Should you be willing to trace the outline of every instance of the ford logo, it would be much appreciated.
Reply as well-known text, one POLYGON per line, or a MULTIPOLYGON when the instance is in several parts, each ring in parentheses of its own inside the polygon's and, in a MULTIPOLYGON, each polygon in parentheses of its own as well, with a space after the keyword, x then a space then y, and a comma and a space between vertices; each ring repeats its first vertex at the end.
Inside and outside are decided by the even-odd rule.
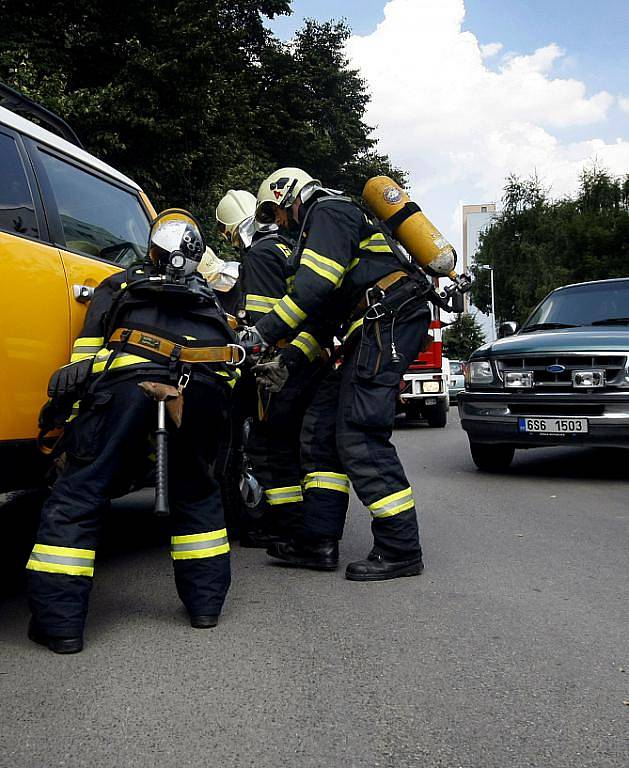
POLYGON ((560 364, 552 364, 554 365, 547 366, 546 371, 550 373, 557 374, 565 372, 566 368, 566 367, 560 364))

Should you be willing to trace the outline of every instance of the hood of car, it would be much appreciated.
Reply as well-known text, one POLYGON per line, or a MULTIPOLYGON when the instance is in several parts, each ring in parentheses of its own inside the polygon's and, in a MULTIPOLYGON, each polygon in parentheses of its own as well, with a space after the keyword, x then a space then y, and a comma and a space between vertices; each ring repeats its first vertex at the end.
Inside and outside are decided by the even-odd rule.
POLYGON ((608 352, 625 351, 629 349, 629 326, 617 327, 603 326, 597 327, 585 326, 579 329, 561 329, 549 331, 540 331, 528 333, 518 333, 513 336, 483 345, 473 353, 472 358, 493 356, 541 353, 586 352, 608 352))

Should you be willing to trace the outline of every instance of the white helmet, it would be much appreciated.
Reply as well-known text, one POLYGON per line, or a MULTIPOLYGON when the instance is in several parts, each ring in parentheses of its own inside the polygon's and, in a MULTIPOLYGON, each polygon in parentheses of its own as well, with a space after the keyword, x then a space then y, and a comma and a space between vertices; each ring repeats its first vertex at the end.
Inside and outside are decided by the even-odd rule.
POLYGON ((219 230, 228 240, 234 244, 239 225, 246 219, 254 216, 256 208, 256 200, 253 194, 244 190, 234 190, 230 189, 223 197, 220 201, 216 209, 216 218, 219 225, 219 230))
POLYGON ((255 214, 257 221, 263 224, 268 224, 274 221, 276 208, 288 208, 293 204, 304 187, 310 184, 319 184, 321 183, 299 168, 288 167, 277 170, 263 181, 258 191, 257 204, 255 214))

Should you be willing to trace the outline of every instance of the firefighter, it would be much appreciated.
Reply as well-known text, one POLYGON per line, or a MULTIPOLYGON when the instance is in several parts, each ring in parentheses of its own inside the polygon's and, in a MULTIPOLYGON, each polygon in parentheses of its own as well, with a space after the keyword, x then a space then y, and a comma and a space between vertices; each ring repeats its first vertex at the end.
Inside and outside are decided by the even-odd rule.
POLYGON ((209 470, 221 441, 229 398, 242 352, 215 297, 196 269, 205 247, 197 222, 187 212, 171 209, 159 215, 151 227, 148 262, 108 277, 96 288, 81 333, 74 344, 71 362, 54 373, 49 384, 50 407, 80 399, 79 413, 67 426, 63 440, 67 463, 43 509, 36 541, 27 565, 29 602, 32 614, 28 637, 58 653, 73 653, 81 651, 102 513, 111 498, 128 488, 134 468, 147 452, 147 438, 155 429, 156 405, 137 384, 148 381, 172 385, 184 398, 180 428, 170 425, 169 481, 172 536, 171 549, 177 591, 195 628, 215 627, 230 583, 229 549, 218 487, 209 470))
MULTIPOLYGON (((294 542, 271 544, 268 554, 293 565, 331 571, 338 567, 338 541, 342 537, 351 484, 371 513, 374 547, 365 559, 348 564, 345 575, 349 580, 372 581, 420 574, 423 565, 413 493, 391 439, 400 378, 425 341, 431 313, 404 264, 395 256, 386 240, 360 208, 338 192, 323 188, 319 182, 298 168, 282 168, 263 181, 258 194, 256 216, 261 223, 274 222, 297 233, 298 245, 294 255, 296 271, 292 288, 251 330, 269 345, 296 331, 308 320, 324 314, 338 325, 344 341, 342 364, 327 374, 304 418, 302 433, 302 463, 305 470, 302 532, 294 542)), ((271 389, 280 389, 288 376, 284 352, 253 369, 271 389)))
MULTIPOLYGON (((240 545, 266 547, 272 540, 291 538, 300 528, 302 496, 300 458, 300 431, 304 413, 325 368, 325 355, 319 342, 307 329, 291 339, 285 354, 293 373, 279 396, 264 390, 252 391, 250 399, 256 401, 246 451, 255 477, 264 489, 265 498, 261 509, 256 509, 257 519, 246 520, 240 539, 240 545)), ((244 190, 229 190, 219 202, 216 212, 219 231, 240 252, 242 263, 242 289, 244 300, 244 314, 248 323, 253 325, 269 313, 285 294, 292 275, 290 260, 293 243, 280 234, 275 224, 259 225, 255 220, 256 197, 244 190)), ((245 397, 249 393, 245 385, 245 397)))

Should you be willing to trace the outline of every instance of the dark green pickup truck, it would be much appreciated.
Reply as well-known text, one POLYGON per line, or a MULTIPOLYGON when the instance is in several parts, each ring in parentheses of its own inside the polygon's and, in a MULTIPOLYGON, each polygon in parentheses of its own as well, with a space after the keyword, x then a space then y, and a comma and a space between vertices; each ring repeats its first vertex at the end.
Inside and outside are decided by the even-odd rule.
POLYGON ((506 469, 513 459, 515 449, 571 444, 607 447, 616 446, 629 447, 629 278, 582 283, 555 289, 540 303, 518 332, 512 323, 502 324, 503 332, 511 335, 480 347, 471 355, 466 374, 466 391, 459 395, 458 404, 463 429, 467 432, 473 460, 480 469, 490 471, 506 469))

